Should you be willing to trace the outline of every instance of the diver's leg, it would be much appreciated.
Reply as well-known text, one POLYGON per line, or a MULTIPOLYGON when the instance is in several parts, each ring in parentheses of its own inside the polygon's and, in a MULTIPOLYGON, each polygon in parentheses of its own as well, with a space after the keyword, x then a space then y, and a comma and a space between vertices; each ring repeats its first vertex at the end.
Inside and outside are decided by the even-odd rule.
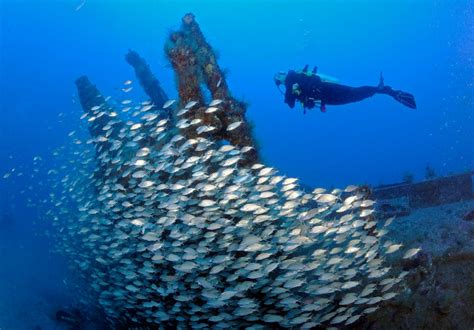
POLYGON ((416 109, 416 103, 413 95, 400 90, 395 90, 388 86, 384 86, 382 77, 381 83, 376 87, 371 86, 351 87, 349 86, 331 83, 321 83, 321 86, 318 91, 318 96, 322 103, 329 105, 341 105, 360 101, 370 97, 376 94, 385 94, 391 96, 397 101, 410 108, 416 109))
POLYGON ((359 87, 352 87, 351 90, 351 96, 352 102, 357 102, 368 98, 371 97, 377 93, 378 93, 378 87, 366 86, 363 86, 359 87))
POLYGON ((323 83, 321 90, 321 101, 329 105, 339 105, 351 103, 360 101, 365 99, 371 97, 378 92, 379 88, 370 86, 352 87, 349 86, 331 83, 323 83))

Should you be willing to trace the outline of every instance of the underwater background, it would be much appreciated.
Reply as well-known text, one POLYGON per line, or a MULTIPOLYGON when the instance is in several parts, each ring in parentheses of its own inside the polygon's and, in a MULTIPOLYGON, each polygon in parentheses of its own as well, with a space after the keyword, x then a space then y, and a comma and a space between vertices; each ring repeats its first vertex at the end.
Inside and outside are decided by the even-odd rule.
MULTIPOLYGON (((249 103, 247 117, 255 126, 254 131, 265 163, 311 187, 342 187, 352 184, 378 185, 400 182, 406 172, 413 173, 415 181, 423 180, 427 164, 440 176, 474 169, 474 148, 473 92, 474 6, 472 1, 215 1, 24 1, 2 0, 0 7, 0 172, 0 329, 32 329, 36 326, 46 329, 56 326, 47 311, 66 306, 76 299, 77 287, 70 283, 66 262, 60 255, 50 253, 53 243, 44 233, 50 231, 50 223, 37 221, 41 210, 34 206, 37 202, 48 197, 48 187, 32 184, 47 179, 35 172, 35 157, 41 157, 43 164, 53 163, 52 151, 68 142, 68 133, 76 129, 77 121, 70 118, 81 111, 73 81, 85 73, 103 93, 119 100, 123 97, 120 90, 125 79, 135 79, 133 71, 123 59, 129 48, 135 50, 146 59, 170 98, 177 98, 174 75, 162 49, 170 31, 178 27, 182 16, 188 12, 194 13, 208 41, 219 55, 219 65, 228 70, 227 82, 234 96, 249 103), (317 65, 320 72, 338 78, 340 82, 351 86, 376 85, 382 70, 387 85, 414 93, 419 108, 411 110, 382 95, 344 106, 328 106, 326 114, 315 109, 303 114, 302 107, 288 108, 272 79, 277 71, 302 68, 306 64, 317 65)), ((146 99, 140 88, 136 88, 129 94, 132 99, 146 99)))

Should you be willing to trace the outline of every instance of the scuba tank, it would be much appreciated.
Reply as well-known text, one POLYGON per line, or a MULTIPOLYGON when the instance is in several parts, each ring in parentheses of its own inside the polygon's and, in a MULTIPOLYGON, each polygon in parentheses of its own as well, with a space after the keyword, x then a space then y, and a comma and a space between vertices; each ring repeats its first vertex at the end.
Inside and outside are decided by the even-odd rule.
MULTIPOLYGON (((334 83, 338 83, 339 79, 332 76, 320 73, 317 72, 317 67, 315 66, 312 71, 308 71, 308 65, 307 65, 301 70, 294 71, 297 73, 301 73, 305 74, 309 76, 316 76, 320 78, 322 82, 334 83)), ((280 87, 281 85, 285 86, 285 82, 287 74, 286 72, 282 71, 280 71, 280 72, 274 75, 274 81, 277 87, 283 95, 284 94, 284 90, 283 92, 280 87)))
POLYGON ((308 69, 308 65, 304 65, 306 66, 301 70, 295 71, 298 73, 303 73, 309 76, 314 76, 312 75, 318 76, 321 80, 322 82, 337 83, 340 81, 337 78, 324 74, 316 72, 318 71, 318 67, 316 65, 311 72, 308 69))

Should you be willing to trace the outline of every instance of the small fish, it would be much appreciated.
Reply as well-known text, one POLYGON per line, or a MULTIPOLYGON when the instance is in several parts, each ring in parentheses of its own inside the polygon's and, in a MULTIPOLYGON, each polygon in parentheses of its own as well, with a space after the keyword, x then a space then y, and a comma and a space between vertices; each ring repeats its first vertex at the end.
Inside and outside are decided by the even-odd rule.
POLYGON ((187 119, 183 119, 181 120, 176 123, 176 127, 179 128, 186 128, 190 126, 190 124, 187 119))
POLYGON ((173 105, 176 101, 177 100, 168 100, 168 102, 167 100, 163 106, 163 109, 166 109, 173 105))
POLYGON ((135 219, 131 221, 132 224, 136 226, 143 226, 144 224, 143 220, 141 219, 135 219))
POLYGON ((128 85, 132 84, 132 80, 126 80, 122 83, 127 86, 128 85))
POLYGON ((354 281, 349 281, 345 283, 344 283, 342 287, 340 288, 345 289, 351 289, 359 285, 361 283, 354 281))
POLYGON ((330 323, 333 324, 338 324, 345 321, 345 320, 350 316, 345 314, 343 315, 339 315, 333 318, 330 323))
POLYGON ((177 112, 177 116, 181 116, 188 112, 190 110, 187 108, 185 108, 177 112))
POLYGON ((393 221, 395 218, 396 217, 390 217, 392 218, 388 218, 385 223, 384 226, 385 227, 386 227, 390 226, 393 221))
POLYGON ((138 172, 134 172, 132 175, 133 178, 140 179, 146 176, 148 174, 144 171, 136 171, 138 172))
POLYGON ((353 293, 350 293, 345 296, 344 297, 339 304, 345 306, 343 305, 348 305, 352 304, 358 299, 357 295, 353 293))
POLYGON ((316 199, 318 202, 323 203, 331 203, 337 200, 338 197, 331 194, 319 194, 319 195, 316 199))
POLYGON ((318 234, 326 232, 329 228, 325 226, 316 226, 311 229, 311 233, 316 234, 318 234))
POLYGON ((351 185, 347 186, 344 190, 344 192, 350 193, 353 192, 358 189, 358 187, 354 185, 351 185))
POLYGON ((202 200, 199 204, 199 206, 204 207, 209 207, 215 205, 215 201, 207 199, 202 200))
POLYGON ((77 6, 75 9, 75 11, 78 11, 82 9, 86 2, 86 0, 82 0, 77 6))
POLYGON ((321 188, 316 188, 313 190, 313 194, 323 194, 326 190, 327 189, 321 188))
POLYGON ((150 154, 150 149, 146 147, 142 148, 136 153, 137 158, 138 157, 145 157, 150 154))
POLYGON ((361 202, 360 206, 365 208, 366 207, 370 207, 375 204, 375 201, 371 200, 365 200, 361 202))
POLYGON ((404 254, 403 259, 409 259, 413 257, 417 254, 418 254, 419 250, 420 251, 422 250, 419 248, 414 248, 410 249, 404 254))
POLYGON ((126 88, 122 88, 121 90, 126 93, 130 92, 131 90, 132 92, 133 87, 130 87, 126 88))
POLYGON ((284 185, 288 185, 296 183, 298 179, 296 178, 289 178, 285 179, 282 183, 284 185))
POLYGON ((263 168, 258 174, 258 176, 265 176, 269 175, 273 172, 273 168, 267 167, 268 168, 263 168))
POLYGON ((198 134, 199 134, 212 131, 215 130, 215 127, 207 125, 203 126, 201 126, 196 129, 198 130, 196 130, 198 134))
POLYGON ((388 254, 394 253, 395 252, 399 250, 403 245, 404 244, 392 244, 394 245, 390 245, 387 249, 385 253, 388 254))
POLYGON ((351 196, 349 197, 344 200, 344 204, 347 205, 353 205, 353 204, 358 198, 358 196, 351 196))
POLYGON ((197 119, 193 119, 190 123, 190 125, 196 125, 202 122, 203 121, 199 118, 195 118, 197 119))
POLYGON ((288 289, 293 289, 299 287, 305 283, 305 281, 304 280, 296 279, 292 279, 290 280, 284 284, 284 287, 288 289))
POLYGON ((135 161, 134 165, 137 166, 144 166, 148 163, 146 161, 142 159, 139 159, 135 161))
POLYGON ((397 297, 397 293, 393 292, 391 292, 384 294, 382 297, 383 300, 389 300, 395 297, 396 295, 397 297))
POLYGON ((251 212, 255 211, 260 208, 260 205, 256 204, 255 204, 250 203, 245 205, 239 209, 243 212, 251 212))
POLYGON ((242 121, 239 121, 235 122, 231 124, 227 127, 227 131, 231 131, 235 129, 241 125, 242 123, 242 121))
POLYGON ((196 101, 191 101, 189 102, 185 105, 185 109, 190 109, 199 103, 196 101))
POLYGON ((138 123, 137 124, 133 124, 130 128, 131 131, 136 130, 142 127, 142 124, 138 123))
POLYGON ((220 99, 216 99, 212 101, 211 102, 209 105, 209 107, 214 107, 224 102, 223 101, 223 100, 220 99))
POLYGON ((362 315, 355 315, 346 320, 345 325, 349 325, 357 321, 361 316, 362 315))
POLYGON ((267 314, 263 316, 263 321, 267 323, 278 323, 284 320, 284 318, 282 316, 273 314, 267 314))
POLYGON ((206 113, 213 113, 219 110, 219 108, 217 107, 210 107, 206 109, 205 112, 206 113))
POLYGON ((143 112, 145 112, 150 110, 155 106, 151 104, 148 105, 144 105, 140 110, 143 112))
POLYGON ((363 209, 360 213, 360 217, 366 217, 372 214, 375 211, 372 209, 363 209))

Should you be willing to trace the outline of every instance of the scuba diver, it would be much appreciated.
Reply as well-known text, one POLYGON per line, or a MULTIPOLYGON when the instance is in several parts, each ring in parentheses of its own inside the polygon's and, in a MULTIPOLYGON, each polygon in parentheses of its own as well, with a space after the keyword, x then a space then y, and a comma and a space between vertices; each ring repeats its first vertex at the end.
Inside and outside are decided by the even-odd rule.
POLYGON ((385 94, 390 96, 402 104, 412 109, 416 109, 416 103, 413 95, 400 90, 395 90, 388 86, 384 86, 384 80, 381 73, 379 83, 377 87, 370 86, 352 87, 336 83, 336 79, 321 74, 317 74, 317 66, 311 71, 308 70, 307 64, 302 71, 289 70, 288 73, 280 72, 273 77, 278 89, 282 84, 285 88, 285 102, 293 109, 295 105, 295 101, 300 101, 305 110, 314 108, 317 104, 322 112, 326 112, 326 105, 339 105, 357 102, 370 97, 376 94, 385 94))

